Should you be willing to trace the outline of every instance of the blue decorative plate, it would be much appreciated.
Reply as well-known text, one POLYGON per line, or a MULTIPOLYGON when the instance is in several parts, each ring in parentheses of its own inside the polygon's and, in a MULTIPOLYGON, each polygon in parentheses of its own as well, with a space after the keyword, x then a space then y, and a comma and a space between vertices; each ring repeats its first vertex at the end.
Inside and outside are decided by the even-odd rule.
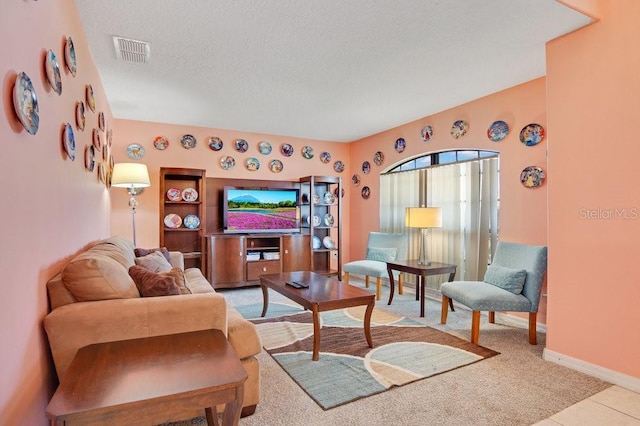
POLYGON ((371 166, 369 162, 368 161, 364 161, 362 164, 362 170, 364 174, 368 174, 370 172, 371 166))
POLYGON ((293 146, 287 143, 283 143, 285 144, 282 144, 280 150, 282 155, 286 157, 289 157, 293 155, 294 151, 294 150, 293 146))
POLYGON ((63 132, 63 147, 69 158, 73 161, 75 160, 75 151, 76 147, 75 143, 75 139, 72 126, 68 123, 66 123, 65 128, 63 132))
POLYGON ((183 224, 185 228, 191 229, 195 229, 199 227, 200 223, 200 220, 198 216, 193 214, 188 214, 190 215, 185 216, 183 220, 183 224))
POLYGON ((433 126, 427 125, 423 127, 421 131, 421 136, 424 142, 426 142, 430 141, 433 135, 433 131, 432 127, 433 126))
POLYGON ((143 148, 141 144, 134 143, 127 146, 127 156, 131 159, 135 160, 139 160, 143 158, 145 151, 144 146, 143 148))
POLYGON ((466 134, 468 130, 469 126, 467 122, 463 120, 458 120, 453 123, 451 130, 451 135, 456 139, 458 139, 466 134))
POLYGON ((331 160, 331 155, 330 153, 325 151, 326 152, 322 152, 320 156, 320 161, 325 164, 330 162, 331 160))
POLYGON ((509 131, 509 127, 507 123, 501 120, 493 122, 487 131, 487 135, 490 140, 494 142, 498 142, 503 140, 507 135, 509 131))
POLYGON ((254 157, 251 157, 246 159, 245 164, 246 169, 250 171, 257 171, 260 167, 260 163, 258 159, 254 157))
POLYGON ((398 153, 402 153, 406 148, 406 142, 404 138, 399 138, 395 141, 394 148, 398 153))
POLYGON ((35 135, 37 133, 39 126, 39 114, 38 103, 35 91, 30 78, 22 71, 17 77, 14 86, 13 95, 14 109, 19 119, 29 134, 35 135))
POLYGON ((267 141, 263 141, 259 143, 258 148, 259 152, 263 155, 267 155, 271 153, 272 152, 272 148, 271 144, 267 141))
POLYGON ((305 159, 309 159, 313 158, 314 154, 313 149, 312 147, 307 145, 308 146, 304 146, 301 151, 302 155, 305 159))
POLYGON ((181 141, 181 145, 186 149, 191 149, 195 148, 196 144, 196 139, 193 135, 189 134, 186 134, 182 136, 181 141))
POLYGON ((235 148, 237 151, 242 153, 247 151, 248 149, 248 143, 246 140, 242 139, 239 139, 235 140, 235 148))
POLYGON ((223 147, 223 141, 218 137, 210 137, 208 143, 209 148, 214 151, 220 151, 223 147))
POLYGON ((62 91, 62 86, 60 70, 57 61, 55 54, 52 50, 48 50, 45 60, 45 69, 48 81, 53 90, 60 96, 62 91))
POLYGON ((520 133, 520 141, 527 146, 532 146, 536 145, 541 142, 545 135, 545 130, 541 125, 537 124, 529 124, 522 129, 520 133))
POLYGON ((340 173, 344 171, 345 166, 343 162, 339 160, 334 163, 334 170, 338 173, 340 173))
POLYGON ((68 37, 66 41, 65 48, 65 61, 67 68, 71 74, 75 77, 77 69, 77 65, 76 54, 73 42, 71 37, 68 37))

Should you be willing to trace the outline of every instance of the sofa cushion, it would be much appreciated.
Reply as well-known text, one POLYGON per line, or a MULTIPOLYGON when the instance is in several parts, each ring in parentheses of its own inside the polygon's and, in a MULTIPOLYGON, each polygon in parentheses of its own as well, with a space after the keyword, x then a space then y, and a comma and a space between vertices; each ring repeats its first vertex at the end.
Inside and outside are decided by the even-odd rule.
POLYGON ((483 281, 498 287, 516 294, 521 294, 523 289, 527 274, 526 269, 518 270, 509 268, 495 264, 490 264, 487 270, 483 281))
POLYGON ((129 276, 128 271, 120 262, 108 254, 109 250, 96 250, 92 249, 80 254, 70 261, 64 268, 62 272, 62 280, 64 285, 78 302, 110 299, 135 298, 140 296, 133 279, 129 276))
POLYGON ((384 262, 395 260, 397 252, 397 248, 386 248, 371 247, 367 248, 366 259, 369 260, 373 260, 377 261, 384 262))
POLYGON ((129 268, 129 274, 133 279, 140 293, 144 297, 151 297, 175 295, 180 295, 181 293, 180 289, 177 284, 174 271, 173 270, 163 273, 155 273, 139 265, 135 265, 129 268))
POLYGON ((199 268, 189 268, 184 271, 186 283, 186 285, 193 294, 206 293, 211 293, 215 292, 215 291, 209 282, 202 274, 199 268))
POLYGON ((134 253, 136 257, 142 257, 147 256, 147 255, 157 251, 161 252, 168 262, 171 262, 170 254, 167 248, 165 247, 160 247, 158 248, 147 249, 141 248, 136 248, 134 249, 134 253))
POLYGON ((115 236, 100 241, 96 246, 102 246, 109 245, 118 250, 118 259, 127 269, 134 264, 135 255, 134 254, 134 247, 132 242, 126 238, 121 236, 115 236))
POLYGON ((135 264, 143 267, 152 272, 166 272, 172 269, 171 265, 161 252, 157 251, 152 251, 151 253, 145 256, 135 258, 135 264))

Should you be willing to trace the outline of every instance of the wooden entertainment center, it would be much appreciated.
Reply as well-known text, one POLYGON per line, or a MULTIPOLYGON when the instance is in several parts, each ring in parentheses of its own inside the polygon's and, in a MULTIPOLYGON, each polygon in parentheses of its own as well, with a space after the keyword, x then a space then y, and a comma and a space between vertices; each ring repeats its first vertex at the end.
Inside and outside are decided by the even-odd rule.
MULTIPOLYGON (((326 275, 333 275, 340 279, 342 272, 341 249, 342 197, 329 194, 342 194, 341 178, 330 176, 308 176, 296 181, 284 181, 212 178, 202 179, 200 190, 206 192, 200 201, 204 204, 201 213, 201 232, 181 233, 183 238, 193 238, 192 246, 202 248, 199 254, 202 262, 196 266, 200 267, 214 288, 229 288, 259 285, 259 276, 265 274, 309 270, 326 275), (301 222, 300 231, 291 233, 225 233, 223 224, 224 188, 229 186, 246 189, 280 188, 285 189, 294 188, 300 190, 298 203, 301 222)), ((167 171, 161 168, 161 218, 161 241, 171 241, 162 237, 165 233, 176 234, 175 230, 167 230, 162 224, 165 216, 166 192, 174 182, 164 182, 167 171)), ((183 169, 197 176, 204 176, 204 170, 183 169)), ((178 169, 170 169, 174 176, 178 169)), ((181 241, 183 247, 186 241, 181 241)))

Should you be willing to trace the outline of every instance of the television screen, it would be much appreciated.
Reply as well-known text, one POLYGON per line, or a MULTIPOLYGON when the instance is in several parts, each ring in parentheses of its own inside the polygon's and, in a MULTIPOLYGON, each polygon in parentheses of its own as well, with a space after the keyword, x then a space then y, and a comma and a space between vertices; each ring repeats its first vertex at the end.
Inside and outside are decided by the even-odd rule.
POLYGON ((224 231, 230 233, 277 232, 300 232, 299 224, 298 189, 282 189, 278 188, 256 189, 245 189, 230 187, 224 187, 224 231))

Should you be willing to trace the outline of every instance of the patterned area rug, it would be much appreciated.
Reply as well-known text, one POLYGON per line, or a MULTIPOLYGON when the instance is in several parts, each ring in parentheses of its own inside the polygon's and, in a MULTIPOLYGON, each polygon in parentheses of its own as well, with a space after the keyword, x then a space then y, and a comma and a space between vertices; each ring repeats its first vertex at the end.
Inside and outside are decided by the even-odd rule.
POLYGON ((311 313, 286 304, 270 303, 267 318, 260 318, 261 304, 235 307, 241 314, 256 324, 265 349, 299 386, 320 406, 326 410, 400 386, 474 363, 498 354, 494 351, 389 312, 376 307, 372 316, 371 331, 374 348, 368 348, 363 330, 364 306, 321 313, 320 361, 312 361, 313 327, 311 313))

